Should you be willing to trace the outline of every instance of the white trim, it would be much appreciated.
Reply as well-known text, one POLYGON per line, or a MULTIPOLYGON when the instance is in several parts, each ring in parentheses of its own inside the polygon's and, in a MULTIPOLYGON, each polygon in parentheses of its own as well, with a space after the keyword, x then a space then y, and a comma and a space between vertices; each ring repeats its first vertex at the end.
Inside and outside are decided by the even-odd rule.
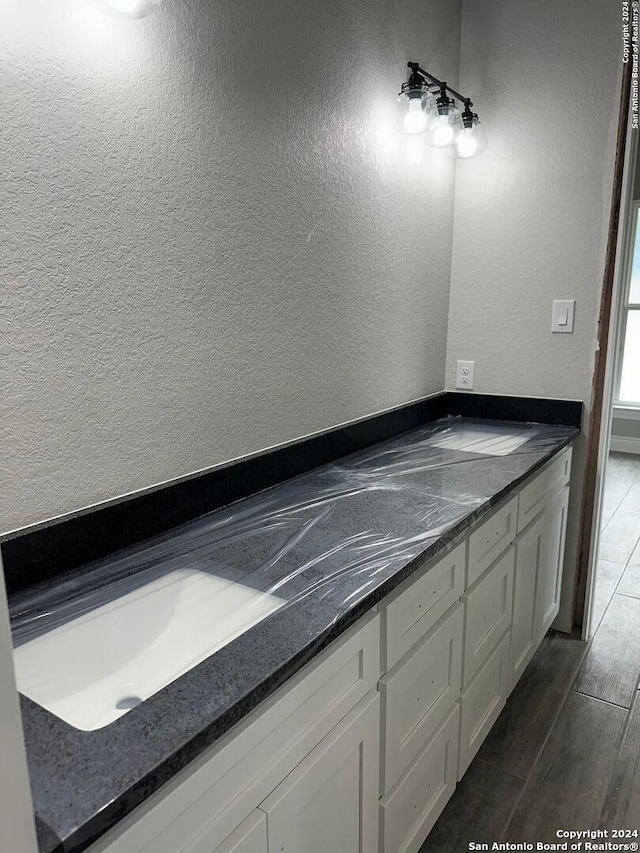
POLYGON ((611 438, 612 412, 618 389, 618 355, 622 329, 623 307, 628 285, 635 224, 638 209, 634 204, 633 194, 638 146, 637 134, 632 128, 631 103, 628 107, 628 120, 619 222, 615 257, 614 280, 609 327, 609 339, 605 360, 605 372, 602 409, 600 421, 600 434, 596 464, 595 499, 591 521, 589 563, 587 568, 586 589, 581 637, 584 641, 590 637, 595 587, 596 566, 600 535, 600 527, 604 494, 604 479, 611 438))
POLYGON ((640 454, 640 438, 624 437, 626 438, 611 436, 610 449, 614 451, 633 454, 640 454))
POLYGON ((618 322, 618 339, 616 345, 615 360, 614 398, 613 396, 614 407, 626 407, 634 404, 620 399, 620 388, 622 376, 623 355, 629 311, 638 310, 639 306, 629 301, 632 278, 633 264, 638 232, 640 225, 640 199, 635 199, 629 203, 630 216, 629 231, 625 238, 626 243, 625 256, 621 261, 624 265, 624 276, 622 284, 620 311, 618 322))
POLYGON ((614 405, 613 410, 613 419, 636 420, 640 420, 640 407, 635 407, 618 405, 614 405))

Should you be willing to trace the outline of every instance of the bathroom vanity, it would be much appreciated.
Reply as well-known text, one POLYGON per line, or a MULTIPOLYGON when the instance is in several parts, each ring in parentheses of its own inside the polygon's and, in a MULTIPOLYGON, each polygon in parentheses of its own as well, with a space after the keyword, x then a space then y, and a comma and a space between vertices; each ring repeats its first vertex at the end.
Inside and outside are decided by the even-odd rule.
POLYGON ((571 449, 564 450, 499 506, 459 544, 408 579, 261 706, 155 796, 110 837, 91 848, 102 853, 272 853, 325 853, 329 850, 416 853, 462 777, 558 611, 569 488, 571 449))
MULTIPOLYGON (((18 677, 42 853, 274 853, 417 853, 559 611, 574 426, 490 422, 453 417, 431 423, 282 484, 195 522, 171 538, 112 560, 87 573, 86 590, 75 577, 13 601, 17 636, 38 617, 54 620, 17 647, 18 677), (35 674, 42 653, 29 655, 29 643, 61 641, 56 613, 72 608, 71 625, 82 626, 82 614, 109 614, 124 598, 93 599, 100 575, 139 603, 143 588, 129 588, 129 579, 150 571, 149 584, 185 568, 173 545, 182 536, 179 552, 193 559, 215 558, 216 576, 250 591, 270 598, 251 625, 233 625, 204 660, 200 650, 186 671, 176 655, 185 640, 166 646, 173 624, 156 634, 164 663, 150 656, 138 603, 138 658, 165 678, 147 684, 140 705, 91 714, 116 683, 105 677, 86 702, 84 683, 66 712, 35 674)), ((201 638, 204 622, 194 616, 195 634, 201 638)), ((77 636, 92 646, 85 627, 77 636)), ((192 608, 199 597, 188 587, 192 608)))

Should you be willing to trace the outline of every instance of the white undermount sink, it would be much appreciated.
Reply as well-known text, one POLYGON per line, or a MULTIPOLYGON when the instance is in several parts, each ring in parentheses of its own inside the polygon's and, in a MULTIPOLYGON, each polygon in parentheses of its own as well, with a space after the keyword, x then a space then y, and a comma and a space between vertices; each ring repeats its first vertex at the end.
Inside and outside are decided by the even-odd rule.
POLYGON ((506 428, 494 429, 479 425, 448 429, 428 443, 436 447, 487 455, 498 456, 508 455, 529 440, 532 434, 506 428))
POLYGON ((87 731, 98 729, 110 723, 179 677, 284 604, 282 599, 197 569, 180 568, 17 647, 14 654, 19 691, 76 728, 87 731))

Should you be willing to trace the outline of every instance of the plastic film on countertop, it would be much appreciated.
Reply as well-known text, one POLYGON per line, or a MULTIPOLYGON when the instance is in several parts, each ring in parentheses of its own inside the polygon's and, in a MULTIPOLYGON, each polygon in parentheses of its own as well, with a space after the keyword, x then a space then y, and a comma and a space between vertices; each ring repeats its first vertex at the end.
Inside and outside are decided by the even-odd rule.
POLYGON ((325 604, 330 624, 414 559, 471 513, 487 510, 487 499, 528 469, 535 459, 544 457, 571 428, 499 423, 448 417, 324 466, 183 525, 165 535, 69 575, 41 589, 20 594, 11 602, 14 645, 19 646, 79 619, 103 618, 106 612, 116 621, 121 602, 175 582, 178 596, 186 578, 197 585, 198 607, 231 610, 247 600, 250 613, 229 629, 223 645, 275 611, 310 599, 325 604))

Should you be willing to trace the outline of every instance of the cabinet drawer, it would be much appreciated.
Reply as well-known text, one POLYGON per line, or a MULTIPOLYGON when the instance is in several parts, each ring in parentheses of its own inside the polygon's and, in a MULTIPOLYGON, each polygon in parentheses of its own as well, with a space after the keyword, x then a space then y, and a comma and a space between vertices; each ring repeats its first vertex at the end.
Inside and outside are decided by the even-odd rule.
POLYGON ((556 492, 569 482, 571 469, 572 449, 568 447, 528 484, 524 486, 519 496, 518 523, 518 532, 528 525, 544 508, 548 500, 553 498, 556 492))
POLYGON ((469 556, 466 588, 470 587, 497 558, 514 540, 516 533, 518 497, 515 496, 499 509, 473 533, 469 536, 469 556))
POLYGON ((381 791, 387 794, 409 765, 423 749, 459 697, 462 656, 463 609, 459 604, 410 654, 394 671, 382 679, 379 686, 382 697, 383 745, 381 791))
POLYGON ((459 708, 455 707, 391 795, 380 800, 380 816, 382 853, 417 853, 455 789, 459 736, 459 708))
POLYGON ((463 542, 433 565, 411 577, 381 604, 382 628, 382 660, 383 670, 389 671, 436 623, 459 598, 463 592, 466 551, 466 543, 463 542))
POLYGON ((515 548, 512 546, 477 584, 462 597, 465 613, 463 671, 463 687, 467 686, 511 624, 512 619, 515 548))
POLYGON ((468 688, 464 691, 461 700, 461 726, 458 780, 462 777, 505 704, 507 695, 510 634, 507 634, 468 688))

